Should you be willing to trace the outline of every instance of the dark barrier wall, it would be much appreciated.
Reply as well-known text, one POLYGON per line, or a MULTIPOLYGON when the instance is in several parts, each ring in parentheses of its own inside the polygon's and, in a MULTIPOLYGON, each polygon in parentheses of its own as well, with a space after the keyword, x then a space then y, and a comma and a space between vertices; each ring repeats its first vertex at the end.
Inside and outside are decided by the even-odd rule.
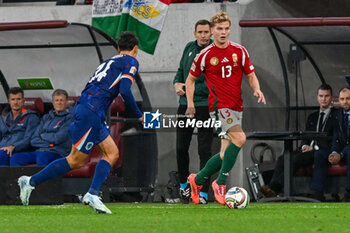
MULTIPOLYGON (((44 167, 6 167, 0 166, 0 205, 20 205, 22 204, 19 198, 19 187, 17 183, 18 178, 23 175, 31 176, 39 171, 44 167)), ((30 205, 49 205, 53 204, 55 205, 59 204, 63 204, 62 183, 61 177, 60 177, 47 181, 46 181, 36 187, 32 192, 30 200, 30 205)))

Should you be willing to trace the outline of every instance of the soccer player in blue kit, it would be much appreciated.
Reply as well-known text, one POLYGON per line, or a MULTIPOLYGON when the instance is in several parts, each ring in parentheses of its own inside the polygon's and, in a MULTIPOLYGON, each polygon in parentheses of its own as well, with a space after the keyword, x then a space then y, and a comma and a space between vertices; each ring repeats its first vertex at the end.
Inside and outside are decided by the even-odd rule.
POLYGON ((138 39, 132 32, 123 32, 117 42, 119 55, 115 56, 99 65, 97 69, 84 89, 78 102, 74 109, 74 121, 71 125, 69 130, 72 143, 72 150, 68 156, 54 161, 42 170, 31 177, 27 176, 22 176, 17 180, 20 188, 20 198, 24 206, 28 205, 31 192, 35 186, 44 181, 61 175, 73 169, 79 168, 83 166, 92 147, 96 144, 103 154, 103 156, 97 165, 91 186, 87 193, 83 197, 82 202, 91 207, 98 213, 112 214, 112 213, 101 201, 98 195, 101 186, 106 179, 112 167, 119 157, 119 152, 117 147, 109 133, 109 129, 106 123, 106 117, 109 106, 117 95, 120 93, 124 100, 131 108, 140 121, 142 121, 142 114, 135 101, 130 89, 138 70, 138 62, 135 58, 138 52, 138 39))

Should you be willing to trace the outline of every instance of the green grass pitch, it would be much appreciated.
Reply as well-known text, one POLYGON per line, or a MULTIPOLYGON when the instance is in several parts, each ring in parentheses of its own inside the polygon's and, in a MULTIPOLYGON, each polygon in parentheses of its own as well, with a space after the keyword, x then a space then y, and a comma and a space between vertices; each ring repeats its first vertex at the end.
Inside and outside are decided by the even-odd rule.
POLYGON ((331 232, 337 233, 350 232, 350 203, 267 203, 269 204, 251 203, 246 209, 232 210, 215 203, 211 203, 207 205, 160 204, 142 204, 138 203, 118 204, 107 204, 113 213, 112 215, 105 215, 97 214, 90 208, 81 204, 67 204, 59 206, 0 206, 0 233, 13 232, 37 233, 46 232, 52 233, 103 232, 133 232, 137 233, 144 232, 160 232, 164 233, 177 232, 185 233, 190 232, 210 233, 215 232, 219 233, 256 232, 289 232, 331 232))

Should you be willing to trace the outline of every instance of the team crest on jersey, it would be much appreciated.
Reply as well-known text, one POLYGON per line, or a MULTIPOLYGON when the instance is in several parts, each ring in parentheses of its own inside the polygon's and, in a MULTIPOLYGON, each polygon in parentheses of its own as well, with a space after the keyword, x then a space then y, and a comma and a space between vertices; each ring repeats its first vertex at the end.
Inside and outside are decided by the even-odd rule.
POLYGON ((238 61, 238 57, 236 53, 234 53, 233 52, 232 57, 234 64, 233 66, 235 67, 238 66, 237 61, 238 61))
POLYGON ((132 66, 130 69, 129 73, 130 73, 134 75, 135 75, 135 74, 137 70, 135 66, 132 66))
POLYGON ((233 123, 233 119, 232 118, 228 118, 227 120, 227 124, 232 124, 233 123))
POLYGON ((238 61, 238 57, 236 53, 233 53, 232 56, 234 62, 237 62, 238 61))
POLYGON ((210 64, 214 66, 216 66, 219 62, 218 58, 214 57, 213 56, 210 60, 210 64))

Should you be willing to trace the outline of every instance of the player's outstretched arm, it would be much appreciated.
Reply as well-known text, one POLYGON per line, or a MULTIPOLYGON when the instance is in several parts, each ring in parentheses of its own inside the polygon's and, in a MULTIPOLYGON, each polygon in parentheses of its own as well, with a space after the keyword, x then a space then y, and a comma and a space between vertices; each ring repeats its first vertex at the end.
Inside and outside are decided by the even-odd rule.
POLYGON ((257 97, 258 99, 258 103, 262 102, 262 103, 266 104, 266 101, 263 93, 260 89, 260 87, 259 82, 255 73, 256 72, 253 72, 247 75, 247 76, 249 83, 250 87, 252 88, 254 92, 253 95, 257 97))
POLYGON ((195 114, 195 108, 193 98, 194 98, 195 84, 195 80, 198 78, 189 73, 188 77, 187 77, 185 85, 186 87, 187 108, 187 109, 185 114, 191 118, 193 118, 195 114))
POLYGON ((142 118, 142 113, 138 107, 136 103, 130 88, 132 83, 130 79, 126 78, 122 78, 122 79, 120 82, 120 89, 119 91, 124 100, 128 106, 130 106, 135 115, 141 120, 142 118))

